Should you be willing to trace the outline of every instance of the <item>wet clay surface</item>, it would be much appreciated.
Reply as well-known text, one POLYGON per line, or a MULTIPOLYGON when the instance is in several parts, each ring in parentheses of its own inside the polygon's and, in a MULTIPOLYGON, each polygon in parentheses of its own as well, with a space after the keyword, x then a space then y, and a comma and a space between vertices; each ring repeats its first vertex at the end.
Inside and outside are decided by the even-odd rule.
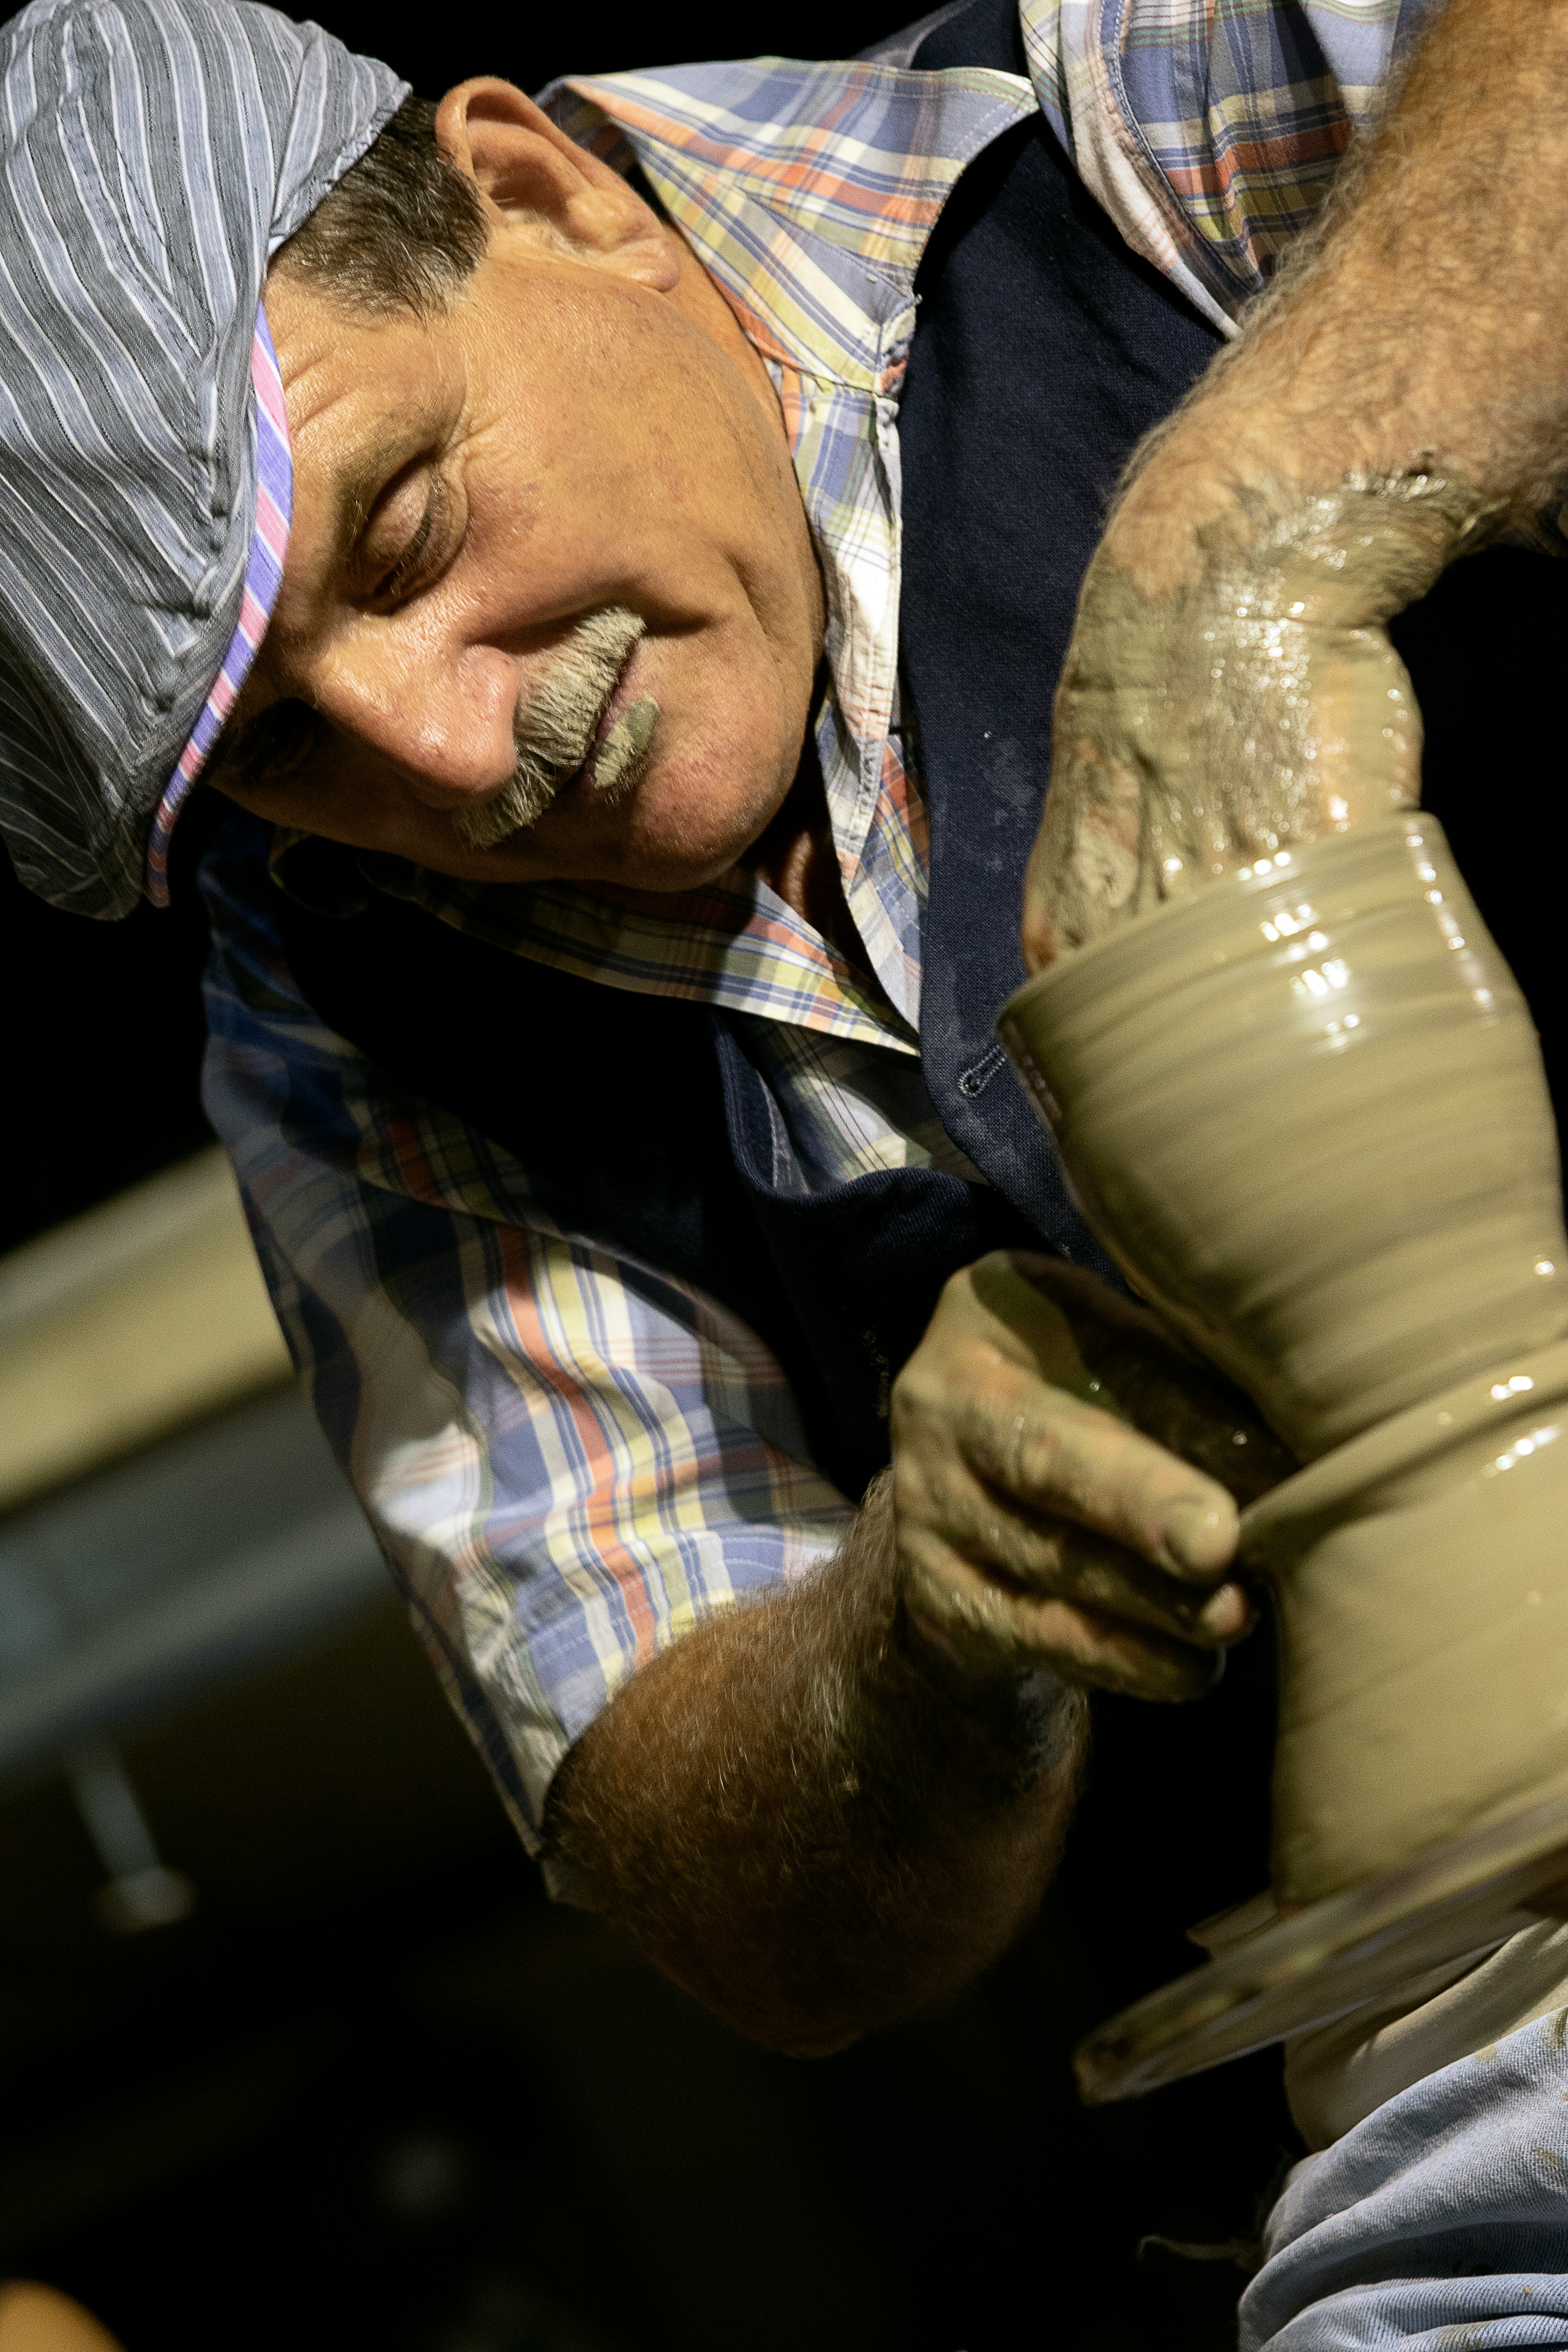
POLYGON ((1310 498, 1286 487, 1241 493, 1238 514, 1200 530, 1190 576, 1169 583, 1123 566, 1103 547, 1088 573, 1057 707, 1055 762, 1041 835, 1031 866, 1026 949, 1035 962, 1083 945, 1123 921, 1255 859, 1415 803, 1420 783, 1421 725, 1405 671, 1385 632, 1388 619, 1421 595, 1458 552, 1482 542, 1498 517, 1468 484, 1418 466, 1394 477, 1352 480, 1310 498))
POLYGON ((1489 1820, 1502 1821, 1568 1788, 1568 1349, 1560 1346, 1510 1357, 1477 1381, 1440 1393, 1397 1444, 1377 1444, 1387 1464, 1381 1477, 1352 1445, 1322 1460, 1338 1496, 1310 1496, 1309 1476, 1279 1490, 1243 1542, 1274 1585, 1285 1675, 1275 1768, 1274 1885, 1282 1902, 1305 1902, 1374 1877, 1489 1820))
POLYGON ((1555 1132, 1530 1013, 1482 924, 1435 821, 1413 814, 1363 826, 1299 852, 1278 853, 1067 960, 1020 992, 1003 1015, 1003 1033, 1050 1125, 1085 1213, 1138 1288, 1252 1395, 1268 1422, 1304 1461, 1514 1349, 1543 1344, 1568 1328, 1568 1246, 1563 1235, 1555 1132))
POLYGON ((1138 1288, 1247 1390, 1280 1436, 1333 1493, 1281 1525, 1259 1553, 1279 1590, 1284 1668, 1275 1816, 1277 1885, 1288 1900, 1317 1900, 1535 1793, 1568 1759, 1568 1567, 1561 1537, 1568 1444, 1557 1450, 1556 1393, 1533 1393, 1530 1355, 1568 1333, 1568 1267, 1554 1127, 1530 1013, 1468 895, 1436 820, 1414 814, 1364 824, 1301 850, 1277 852, 1068 958, 1023 989, 1003 1014, 1003 1034, 1056 1140, 1086 1215, 1138 1288), (1384 1424, 1479 1376, 1483 1419, 1510 1425, 1463 1435, 1456 1412, 1418 1433, 1419 1471, 1378 1451, 1384 1424))

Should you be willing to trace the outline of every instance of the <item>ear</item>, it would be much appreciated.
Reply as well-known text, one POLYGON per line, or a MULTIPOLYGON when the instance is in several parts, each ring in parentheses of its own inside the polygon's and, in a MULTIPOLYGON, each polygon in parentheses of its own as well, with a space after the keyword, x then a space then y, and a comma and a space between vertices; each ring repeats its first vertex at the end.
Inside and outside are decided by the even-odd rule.
POLYGON ((450 90, 437 110, 437 138, 446 155, 479 186, 494 225, 551 253, 614 270, 664 293, 672 289, 681 275, 680 247, 674 236, 617 172, 572 141, 513 84, 489 77, 471 79, 450 90))

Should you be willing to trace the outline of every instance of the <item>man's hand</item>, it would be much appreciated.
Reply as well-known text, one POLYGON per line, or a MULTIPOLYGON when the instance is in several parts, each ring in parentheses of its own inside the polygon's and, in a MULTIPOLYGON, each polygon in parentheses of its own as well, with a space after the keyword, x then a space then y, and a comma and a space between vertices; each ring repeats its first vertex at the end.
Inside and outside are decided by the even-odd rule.
POLYGON ((1456 551, 1494 519, 1466 486, 1419 468, 1376 482, 1349 481, 1305 499, 1294 486, 1265 478, 1232 516, 1213 518, 1182 547, 1184 573, 1135 560, 1140 537, 1152 534, 1152 499, 1169 507, 1182 493, 1155 458, 1090 564, 1057 699, 1052 782, 1026 884, 1025 954, 1035 970, 1126 918, 1273 853, 1418 802, 1422 728, 1406 673, 1387 635, 1386 622, 1426 590, 1456 551))
POLYGON ((636 1672, 562 1764, 545 1818, 546 1842, 662 1969, 746 2033, 804 2055, 827 2051, 952 1993, 1005 1948, 1039 1902, 1067 1828, 1084 1744, 1086 1682, 1167 1699, 1196 1695, 1214 1678, 1222 1647, 1247 1629, 1250 1603, 1226 1572, 1237 1538, 1236 1496, 1259 1492, 1293 1465, 1238 1398, 1164 1335, 1152 1318, 1069 1267, 1004 1254, 954 1278, 894 1393, 894 1471, 872 1486, 837 1559, 785 1591, 717 1614, 636 1672))
POLYGON ((1249 1630, 1255 1612, 1244 1588, 1226 1575, 1237 1543, 1237 1504, 1263 1492, 1295 1465, 1243 1398, 1169 1337, 1150 1313, 1116 1297, 1090 1276, 1042 1257, 999 1252, 949 1282, 925 1339, 896 1382, 892 1403, 895 1523, 905 1602, 918 1631, 973 1673, 1002 1675, 1046 1665, 1067 1679, 1167 1701, 1194 1697, 1213 1685, 1226 1647, 1249 1630))
POLYGON ((1351 156, 1323 218, 1186 404, 1141 454, 1087 577, 1058 694, 1051 791, 1026 889, 1024 953, 1035 970, 1162 899, 1260 856, 1415 802, 1419 785, 1421 725, 1385 625, 1458 556, 1560 498, 1568 460, 1568 312, 1552 282, 1568 228, 1568 7, 1500 0, 1450 0, 1425 40, 1380 129, 1351 156))
POLYGON ((1169 1699, 1196 1695, 1214 1678, 1222 1647, 1247 1629, 1251 1605, 1226 1572, 1237 1538, 1235 1497, 1259 1492, 1293 1465, 1237 1396, 1166 1337, 1153 1318, 1081 1274, 1040 1258, 998 1255, 954 1278, 894 1392, 894 1470, 873 1485, 837 1559, 787 1589, 715 1615, 639 1669, 580 1738, 556 1776, 545 1820, 546 1843, 663 1969, 749 2035, 803 2055, 825 2052, 952 1994, 1006 1947, 1039 1903, 1068 1822, 1086 1735, 1085 1683, 1169 1699))

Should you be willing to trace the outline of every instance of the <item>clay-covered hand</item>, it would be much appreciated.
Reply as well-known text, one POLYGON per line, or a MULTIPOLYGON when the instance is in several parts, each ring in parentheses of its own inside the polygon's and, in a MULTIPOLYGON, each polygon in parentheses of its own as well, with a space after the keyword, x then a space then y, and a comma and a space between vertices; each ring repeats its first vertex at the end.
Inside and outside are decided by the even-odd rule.
POLYGON ((1079 1270, 1023 1253, 996 1253, 952 1277, 925 1337, 894 1385, 891 1412, 896 1532, 904 1604, 918 1631, 971 1673, 1002 1675, 1048 1667, 1068 1680, 1167 1701, 1198 1696, 1218 1677, 1225 1648, 1251 1628, 1255 1610, 1246 1588, 1228 1575, 1237 1539, 1237 1507, 1289 1474, 1295 1465, 1239 1395, 1168 1336, 1156 1319, 1079 1270))
POLYGON ((1245 487, 1215 471, 1191 448, 1201 404, 1136 477, 1087 573, 1055 708, 1053 766, 1045 813, 1026 877, 1023 934, 1026 961, 1036 971, 1127 919, 1212 877, 1418 801, 1422 729, 1406 673, 1387 635, 1386 622, 1427 588, 1461 546, 1490 520, 1467 485, 1418 466, 1384 477, 1357 476, 1317 491, 1264 474, 1245 487))

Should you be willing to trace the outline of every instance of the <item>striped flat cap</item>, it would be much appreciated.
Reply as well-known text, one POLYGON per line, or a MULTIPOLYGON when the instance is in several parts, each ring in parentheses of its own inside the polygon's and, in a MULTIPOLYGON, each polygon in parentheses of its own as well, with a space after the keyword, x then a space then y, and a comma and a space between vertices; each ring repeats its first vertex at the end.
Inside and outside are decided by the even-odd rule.
POLYGON ((280 565, 288 515, 288 439, 260 298, 268 259, 370 143, 408 89, 384 65, 353 55, 323 30, 242 0, 37 0, 0 30, 0 829, 22 880, 54 904, 106 919, 128 913, 141 892, 155 812, 195 769, 232 694, 236 650, 259 639, 280 565))

